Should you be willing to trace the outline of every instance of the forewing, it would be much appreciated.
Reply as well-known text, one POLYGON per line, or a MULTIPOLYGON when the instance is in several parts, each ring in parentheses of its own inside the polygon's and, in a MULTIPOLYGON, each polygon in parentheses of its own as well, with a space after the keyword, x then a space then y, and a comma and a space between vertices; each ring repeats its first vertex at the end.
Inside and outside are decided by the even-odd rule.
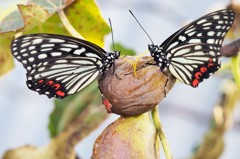
POLYGON ((228 9, 223 9, 225 10, 219 10, 206 15, 192 22, 186 26, 176 32, 163 42, 163 43, 159 46, 163 48, 163 52, 170 52, 170 50, 183 45, 191 44, 204 43, 208 44, 213 47, 214 47, 215 50, 220 50, 225 34, 227 33, 231 26, 234 20, 234 13, 232 10, 228 9))
POLYGON ((46 95, 50 98, 52 97, 63 98, 68 95, 73 94, 79 91, 85 87, 93 81, 99 74, 102 70, 103 63, 106 59, 105 55, 105 51, 96 45, 87 41, 70 37, 58 35, 46 34, 29 34, 31 35, 22 36, 18 38, 13 41, 11 47, 13 56, 19 61, 23 64, 27 71, 27 84, 29 88, 42 94, 46 95))

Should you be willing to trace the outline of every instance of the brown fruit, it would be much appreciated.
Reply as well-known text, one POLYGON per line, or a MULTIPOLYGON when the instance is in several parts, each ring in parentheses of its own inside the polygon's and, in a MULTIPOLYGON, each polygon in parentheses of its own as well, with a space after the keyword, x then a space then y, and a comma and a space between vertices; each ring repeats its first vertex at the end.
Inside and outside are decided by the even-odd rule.
MULTIPOLYGON (((164 89, 167 93, 173 86, 176 80, 174 76, 167 72, 168 77, 168 81, 166 86, 167 76, 161 72, 159 67, 155 65, 148 65, 145 63, 153 63, 152 58, 146 56, 139 59, 137 65, 137 69, 136 76, 134 75, 133 68, 132 64, 124 59, 121 58, 116 61, 115 66, 115 75, 113 75, 113 66, 99 82, 99 87, 103 95, 103 102, 105 105, 108 112, 110 112, 125 116, 139 115, 150 110, 154 107, 165 97, 164 89)), ((131 61, 135 61, 136 57, 128 56, 124 57, 131 61)))

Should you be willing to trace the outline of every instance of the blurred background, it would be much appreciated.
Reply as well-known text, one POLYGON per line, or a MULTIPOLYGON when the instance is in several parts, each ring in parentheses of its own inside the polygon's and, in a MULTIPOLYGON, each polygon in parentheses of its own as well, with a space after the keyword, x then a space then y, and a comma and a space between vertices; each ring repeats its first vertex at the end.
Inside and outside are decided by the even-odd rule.
MULTIPOLYGON (((127 10, 131 9, 140 22, 150 35, 155 44, 159 44, 185 24, 211 11, 223 8, 231 1, 227 0, 217 0, 213 1, 205 0, 198 1, 184 0, 173 0, 169 1, 165 0, 130 0, 132 1, 123 0, 119 1, 115 0, 112 1, 98 0, 104 19, 111 18, 114 32, 115 41, 121 43, 125 46, 133 49, 139 54, 145 52, 150 41, 127 10)), ((44 146, 50 141, 49 133, 47 128, 49 120, 49 115, 53 109, 53 100, 49 99, 45 96, 41 96, 34 92, 28 89, 25 83, 26 79, 25 74, 26 73, 21 64, 15 61, 15 68, 11 71, 0 78, 0 157, 6 150, 25 145, 44 146)), ((212 109, 219 99, 221 86, 221 79, 216 75, 201 83, 199 87, 195 89, 179 82, 175 86, 166 97, 159 105, 160 117, 173 154, 174 158, 179 159, 183 159, 189 157, 200 142, 201 142, 204 135, 211 125, 211 121, 212 109)), ((234 112, 234 123, 231 128, 224 136, 225 146, 221 159, 240 159, 240 153, 239 149, 240 145, 240 110, 238 106, 234 112)), ((105 127, 116 119, 118 115, 111 115, 103 124, 80 143, 77 145, 76 150, 80 156, 84 159, 90 158, 92 151, 92 146, 95 140, 105 127)), ((0 1, 0 13, 16 4, 23 3, 26 1, 16 0, 9 0, 7 1, 0 1)), ((105 49, 108 51, 112 43, 110 35, 105 38, 105 49)), ((164 157, 163 152, 160 156, 164 157)))

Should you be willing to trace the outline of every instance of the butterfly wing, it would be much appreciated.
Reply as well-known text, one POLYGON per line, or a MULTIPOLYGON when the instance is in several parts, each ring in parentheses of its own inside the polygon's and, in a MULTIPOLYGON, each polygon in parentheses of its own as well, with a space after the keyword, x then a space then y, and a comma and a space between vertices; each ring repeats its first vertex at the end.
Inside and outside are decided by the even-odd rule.
POLYGON ((176 32, 163 42, 160 46, 166 54, 166 58, 169 62, 169 69, 173 75, 181 81, 185 83, 194 87, 197 87, 200 82, 205 78, 208 78, 209 76, 220 68, 220 63, 219 59, 220 53, 220 49, 226 33, 227 33, 231 26, 234 20, 234 11, 227 9, 223 10, 220 10, 206 15, 192 22, 186 26, 176 32))
POLYGON ((73 94, 81 90, 93 81, 103 70, 103 64, 106 59, 104 50, 96 45, 87 41, 71 37, 59 35, 47 34, 32 34, 28 35, 22 36, 14 40, 11 45, 12 53, 17 60, 22 63, 24 67, 27 71, 27 86, 32 90, 36 91, 40 94, 45 94, 50 98, 52 97, 63 98, 68 95, 73 94))

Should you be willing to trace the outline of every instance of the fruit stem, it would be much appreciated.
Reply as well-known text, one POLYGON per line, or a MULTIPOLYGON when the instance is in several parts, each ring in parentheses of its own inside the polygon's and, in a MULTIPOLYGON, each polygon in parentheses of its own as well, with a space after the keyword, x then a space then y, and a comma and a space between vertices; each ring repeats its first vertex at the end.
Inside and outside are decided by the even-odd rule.
POLYGON ((240 62, 240 55, 238 54, 237 56, 233 57, 232 58, 231 63, 232 61, 231 65, 232 63, 231 67, 232 73, 235 81, 238 87, 239 90, 240 88, 240 70, 239 66, 240 62))
POLYGON ((162 144, 163 148, 166 158, 167 159, 171 159, 173 158, 172 155, 170 148, 164 133, 160 119, 158 111, 158 106, 156 106, 152 111, 152 116, 155 127, 157 131, 157 133, 159 137, 162 144))

